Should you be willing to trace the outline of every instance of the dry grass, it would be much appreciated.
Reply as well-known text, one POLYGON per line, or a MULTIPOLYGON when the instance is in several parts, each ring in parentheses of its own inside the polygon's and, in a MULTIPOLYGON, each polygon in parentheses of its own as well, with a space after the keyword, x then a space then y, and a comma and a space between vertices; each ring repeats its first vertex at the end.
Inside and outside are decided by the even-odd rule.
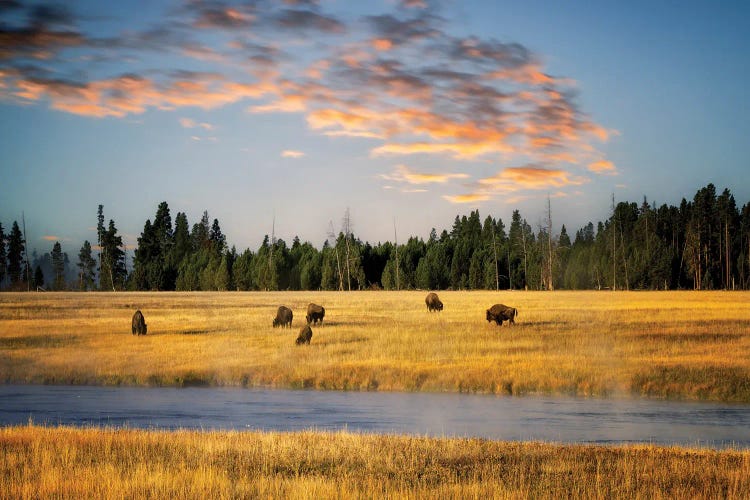
POLYGON ((296 387, 325 389, 476 392, 519 395, 533 393, 605 396, 641 395, 675 398, 750 402, 750 292, 440 292, 446 310, 428 314, 424 302, 425 292, 296 292, 226 293, 92 293, 0 294, 0 381, 11 382, 129 385, 214 385, 296 387), (300 347, 293 344, 309 301, 326 306, 324 326, 313 327, 312 345, 300 347), (485 320, 485 309, 498 301, 519 309, 516 327, 489 325, 485 320), (271 325, 277 306, 283 304, 294 309, 294 329, 272 329, 271 325), (145 338, 130 335, 130 319, 136 308, 143 310, 150 332, 145 338))
POLYGON ((530 443, 508 443, 471 439, 446 439, 307 432, 293 433, 158 431, 25 427, 0 428, 0 498, 311 498, 725 498, 750 498, 750 451, 712 451, 646 446, 608 447, 530 443))

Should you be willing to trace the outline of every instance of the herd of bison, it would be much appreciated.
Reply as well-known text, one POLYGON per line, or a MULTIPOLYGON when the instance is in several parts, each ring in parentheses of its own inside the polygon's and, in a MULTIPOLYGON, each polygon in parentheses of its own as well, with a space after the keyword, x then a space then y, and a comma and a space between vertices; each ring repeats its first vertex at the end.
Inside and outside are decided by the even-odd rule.
MULTIPOLYGON (((306 323, 300 330, 296 341, 296 345, 310 344, 312 333, 311 325, 322 324, 325 313, 325 307, 310 302, 307 308, 306 323)), ((486 310, 486 319, 490 324, 493 320, 499 327, 506 320, 510 325, 515 323, 514 319, 518 313, 517 309, 503 304, 494 304, 491 308, 486 310)), ((286 327, 291 328, 293 317, 292 309, 282 305, 278 309, 272 323, 273 327, 286 327)), ((137 309, 132 318, 132 335, 146 335, 148 329, 141 311, 137 309)), ((443 304, 436 293, 430 292, 425 299, 428 312, 443 311, 443 304)))

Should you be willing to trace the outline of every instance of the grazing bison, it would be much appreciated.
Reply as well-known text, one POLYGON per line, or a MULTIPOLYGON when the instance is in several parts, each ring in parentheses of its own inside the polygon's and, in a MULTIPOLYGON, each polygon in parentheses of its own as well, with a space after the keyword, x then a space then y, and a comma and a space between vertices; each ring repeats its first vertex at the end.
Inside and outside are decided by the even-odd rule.
POLYGON ((297 345, 305 344, 309 345, 312 335, 312 331, 308 323, 300 329, 296 342, 297 345))
POLYGON ((443 311, 443 304, 438 297, 437 293, 431 292, 426 296, 425 302, 427 307, 428 312, 437 311, 443 311))
POLYGON ((278 326, 291 328, 292 324, 293 314, 292 310, 283 305, 278 308, 276 316, 273 321, 273 326, 274 328, 278 326))
POLYGON ((496 304, 486 311, 486 318, 488 322, 495 321, 497 325, 502 326, 503 321, 507 320, 510 324, 514 324, 514 317, 518 315, 517 309, 501 304, 496 304))
POLYGON ((147 331, 147 325, 145 321, 144 317, 140 310, 137 310, 134 314, 132 318, 131 326, 132 326, 131 330, 133 335, 146 335, 147 331))
POLYGON ((312 323, 317 324, 318 320, 322 324, 325 313, 325 308, 319 305, 312 303, 308 305, 307 311, 306 320, 308 324, 312 323))

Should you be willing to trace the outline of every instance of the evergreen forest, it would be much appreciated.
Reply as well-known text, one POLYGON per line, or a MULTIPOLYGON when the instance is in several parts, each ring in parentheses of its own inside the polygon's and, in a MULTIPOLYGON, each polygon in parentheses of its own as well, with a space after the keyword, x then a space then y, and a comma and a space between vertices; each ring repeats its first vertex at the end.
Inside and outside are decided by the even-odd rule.
POLYGON ((349 209, 345 209, 338 234, 332 228, 320 247, 296 237, 290 242, 266 235, 258 249, 240 251, 229 245, 217 219, 210 219, 207 211, 191 226, 183 211, 172 216, 167 202, 160 203, 153 218, 146 220, 134 251, 127 252, 113 219, 106 223, 102 204, 97 210, 97 241, 84 243, 72 261, 56 241, 48 253, 27 255, 23 232, 16 221, 0 230, 0 286, 10 290, 245 290, 303 290, 422 289, 426 290, 517 289, 540 290, 567 289, 750 289, 750 202, 740 208, 728 188, 719 193, 712 183, 698 190, 691 201, 683 198, 679 206, 649 204, 649 200, 613 203, 608 220, 588 224, 571 234, 564 225, 555 233, 548 199, 547 220, 533 227, 516 209, 508 222, 476 211, 455 217, 449 229, 431 230, 427 240, 412 236, 401 242, 364 242, 353 233, 349 209))

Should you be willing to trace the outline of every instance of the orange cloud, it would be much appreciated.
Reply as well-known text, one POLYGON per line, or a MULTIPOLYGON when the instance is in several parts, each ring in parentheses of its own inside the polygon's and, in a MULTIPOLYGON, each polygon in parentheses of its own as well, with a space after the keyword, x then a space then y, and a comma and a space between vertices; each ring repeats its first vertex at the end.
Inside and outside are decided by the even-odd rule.
POLYGON ((523 189, 528 189, 537 190, 579 185, 583 184, 589 181, 586 177, 572 176, 569 172, 559 169, 550 169, 535 167, 514 167, 504 169, 491 177, 480 179, 479 184, 495 191, 500 192, 514 192, 523 189))
POLYGON ((46 241, 59 241, 60 239, 59 237, 52 235, 46 235, 42 236, 42 239, 46 241))
POLYGON ((433 183, 437 183, 444 184, 452 179, 462 179, 470 177, 464 173, 421 173, 412 171, 405 165, 398 165, 391 174, 382 174, 379 176, 383 179, 398 182, 404 182, 417 185, 433 183))
POLYGON ((183 107, 199 107, 205 109, 210 109, 232 103, 245 98, 256 98, 275 91, 275 87, 267 83, 247 84, 224 81, 223 77, 211 74, 196 74, 173 80, 166 84, 158 84, 154 81, 140 76, 126 75, 111 79, 94 81, 84 85, 78 85, 56 81, 36 80, 19 80, 15 82, 15 95, 26 100, 37 101, 48 97, 52 108, 80 115, 96 117, 123 117, 130 114, 139 114, 144 112, 150 107, 167 110, 183 107))
POLYGON ((476 193, 472 193, 459 195, 446 195, 442 197, 450 202, 455 204, 474 203, 489 200, 490 196, 485 193, 480 192, 476 193))
POLYGON ((252 106, 247 110, 252 113, 264 113, 281 112, 285 113, 302 112, 306 110, 307 97, 299 94, 290 94, 286 95, 283 95, 276 101, 269 104, 252 106))
POLYGON ((372 39, 372 46, 378 51, 388 51, 393 47, 393 43, 390 40, 383 38, 372 39))
POLYGON ((304 157, 305 153, 300 151, 292 150, 285 150, 281 152, 281 157, 286 158, 291 158, 295 159, 304 157))
POLYGON ((374 115, 366 110, 360 109, 353 109, 350 111, 343 111, 329 108, 314 110, 307 114, 307 121, 309 126, 313 129, 340 128, 344 131, 353 132, 363 132, 370 131, 373 125, 372 120, 374 115))
POLYGON ((472 159, 484 155, 492 153, 499 153, 513 151, 509 147, 499 143, 443 143, 413 142, 415 143, 388 144, 375 148, 371 151, 371 156, 397 155, 424 154, 448 154, 456 159, 472 159))
POLYGON ((381 139, 384 137, 373 132, 360 131, 362 132, 352 131, 340 130, 338 131, 329 131, 323 132, 325 136, 334 137, 355 137, 366 138, 381 139))
POLYGON ((616 166, 611 161, 605 160, 598 160, 588 165, 588 170, 595 173, 604 174, 616 175, 617 171, 616 166))

